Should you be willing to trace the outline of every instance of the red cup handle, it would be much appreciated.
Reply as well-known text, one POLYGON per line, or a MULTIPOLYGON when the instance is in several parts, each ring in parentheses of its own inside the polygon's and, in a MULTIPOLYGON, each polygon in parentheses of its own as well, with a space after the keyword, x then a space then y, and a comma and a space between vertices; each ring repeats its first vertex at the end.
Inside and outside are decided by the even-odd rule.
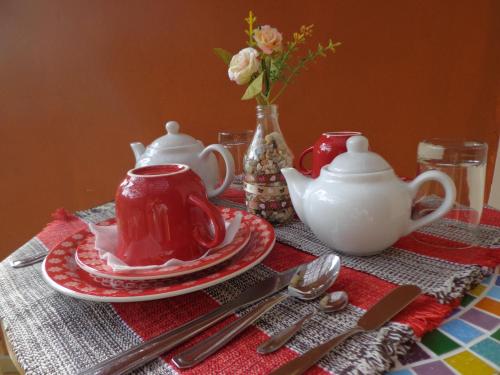
POLYGON ((305 168, 302 163, 305 156, 309 153, 313 151, 313 146, 311 146, 303 151, 299 158, 298 165, 298 167, 299 171, 306 175, 311 175, 312 171, 305 168))
POLYGON ((197 227, 194 232, 194 238, 199 244, 205 248, 211 248, 215 247, 221 243, 224 239, 226 230, 224 221, 218 209, 207 200, 195 195, 189 195, 188 200, 189 202, 198 207, 205 213, 213 224, 214 230, 214 234, 213 238, 203 238, 203 237, 197 227))

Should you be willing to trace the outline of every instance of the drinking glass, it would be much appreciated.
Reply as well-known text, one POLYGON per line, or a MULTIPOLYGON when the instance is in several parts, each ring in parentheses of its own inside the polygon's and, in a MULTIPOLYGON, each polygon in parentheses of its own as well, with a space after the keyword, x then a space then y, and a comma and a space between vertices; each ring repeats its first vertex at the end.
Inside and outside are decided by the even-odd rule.
POLYGON ((218 142, 222 145, 228 150, 229 150, 233 157, 235 166, 235 177, 233 183, 235 185, 241 187, 243 182, 243 159, 248 146, 251 141, 253 137, 253 130, 245 130, 236 132, 226 131, 222 131, 218 133, 218 142))
MULTIPOLYGON (((438 170, 444 172, 454 181, 457 191, 455 204, 451 211, 442 219, 423 228, 418 232, 414 232, 413 237, 419 241, 435 246, 447 248, 469 248, 478 242, 478 229, 484 202, 485 178, 487 158, 487 144, 475 141, 465 141, 441 139, 422 140, 418 146, 418 175, 428 170, 438 170), (428 235, 435 235, 432 240, 428 235), (436 241, 435 237, 442 238, 436 241)), ((444 191, 438 183, 428 182, 422 186, 417 195, 412 212, 414 218, 422 217, 435 210, 444 198, 444 191)))

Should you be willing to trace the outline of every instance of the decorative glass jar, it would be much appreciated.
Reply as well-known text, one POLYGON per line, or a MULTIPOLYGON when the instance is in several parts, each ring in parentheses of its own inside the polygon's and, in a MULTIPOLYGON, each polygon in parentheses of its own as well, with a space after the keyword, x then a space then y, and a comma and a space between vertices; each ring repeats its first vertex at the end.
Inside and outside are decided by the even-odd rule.
POLYGON ((291 202, 286 182, 281 172, 282 168, 293 166, 293 155, 285 141, 279 126, 277 105, 258 105, 257 110, 257 123, 253 138, 244 157, 244 187, 248 212, 261 216, 273 224, 282 224, 287 222, 295 215, 291 202))

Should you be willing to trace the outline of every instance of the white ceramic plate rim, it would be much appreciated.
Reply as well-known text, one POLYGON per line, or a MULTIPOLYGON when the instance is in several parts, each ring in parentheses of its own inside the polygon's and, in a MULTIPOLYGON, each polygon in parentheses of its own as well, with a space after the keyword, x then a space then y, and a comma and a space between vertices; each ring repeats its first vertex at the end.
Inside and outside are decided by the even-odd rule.
POLYGON ((50 287, 63 294, 74 298, 96 302, 135 302, 148 301, 167 298, 186 294, 204 289, 216 285, 233 278, 247 271, 263 261, 263 260, 270 252, 274 247, 276 241, 275 237, 266 251, 261 256, 251 263, 235 272, 220 278, 205 283, 181 290, 170 292, 161 293, 142 296, 124 297, 102 297, 76 292, 66 288, 50 278, 46 271, 46 257, 42 264, 42 273, 43 277, 50 287))
POLYGON ((193 273, 212 267, 238 254, 248 243, 251 237, 251 230, 247 224, 241 223, 246 226, 248 232, 245 240, 239 248, 233 252, 227 255, 212 262, 191 270, 181 271, 174 273, 166 275, 158 274, 160 275, 146 276, 122 276, 119 274, 114 274, 102 273, 88 266, 81 261, 78 256, 78 248, 75 252, 75 260, 78 266, 86 272, 95 276, 110 279, 132 281, 139 281, 160 279, 164 279, 176 277, 193 273))

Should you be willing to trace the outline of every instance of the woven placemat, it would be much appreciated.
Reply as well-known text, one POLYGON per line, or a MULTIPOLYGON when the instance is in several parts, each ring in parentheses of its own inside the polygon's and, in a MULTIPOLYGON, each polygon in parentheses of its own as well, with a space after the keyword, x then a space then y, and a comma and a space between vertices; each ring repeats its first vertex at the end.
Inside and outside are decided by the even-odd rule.
MULTIPOLYGON (((62 217, 0 264, 0 317, 5 321, 9 338, 21 366, 30 374, 75 373, 135 344, 176 326, 232 298, 252 285, 273 273, 312 259, 328 250, 314 239, 306 227, 296 223, 277 229, 278 239, 303 251, 279 244, 265 262, 240 276, 225 283, 200 292, 167 300, 128 304, 109 304, 80 301, 59 294, 46 286, 38 266, 15 270, 8 267, 8 261, 31 254, 43 253, 84 225, 82 221, 66 217, 62 217)), ((488 272, 484 265, 460 264, 395 247, 386 253, 384 262, 369 258, 342 257, 345 266, 334 288, 349 290, 351 303, 345 311, 335 314, 320 313, 283 349, 264 360, 255 353, 255 347, 267 336, 290 324, 304 314, 317 308, 316 302, 306 302, 290 299, 267 314, 237 340, 213 357, 194 369, 193 373, 261 374, 265 373, 337 333, 352 326, 360 315, 372 304, 397 284, 416 283, 429 295, 422 296, 395 321, 389 323, 379 330, 355 336, 318 363, 325 371, 337 373, 382 373, 390 368, 396 357, 405 353, 418 336, 436 326, 451 311, 451 305, 441 303, 452 302, 488 272), (387 265, 398 256, 404 256, 403 272, 387 265), (425 277, 421 281, 415 274, 432 272, 435 266, 438 270, 433 278, 425 277)), ((90 210, 80 212, 76 215, 86 222, 98 222, 114 216, 114 205, 109 203, 90 210)), ((168 355, 149 364, 136 373, 176 373, 168 355)))

